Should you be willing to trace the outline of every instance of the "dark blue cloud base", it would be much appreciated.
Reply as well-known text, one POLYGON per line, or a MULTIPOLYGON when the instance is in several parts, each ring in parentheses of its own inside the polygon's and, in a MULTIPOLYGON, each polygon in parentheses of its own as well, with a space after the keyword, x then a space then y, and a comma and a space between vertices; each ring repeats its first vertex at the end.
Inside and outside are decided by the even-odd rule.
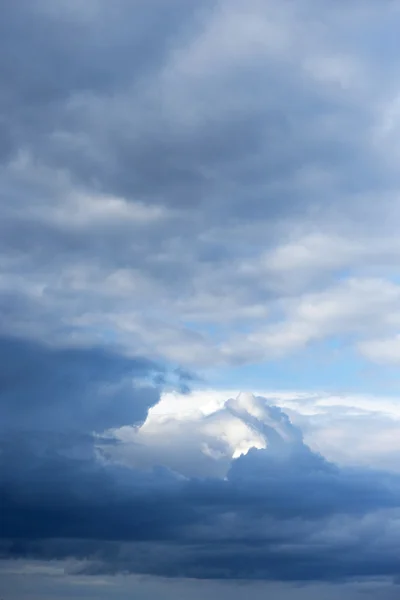
POLYGON ((265 437, 267 449, 253 449, 233 462, 225 479, 186 478, 161 466, 146 472, 113 463, 106 451, 110 444, 120 443, 110 435, 101 436, 106 428, 143 423, 148 409, 158 401, 160 390, 150 382, 159 372, 158 367, 146 359, 128 359, 100 348, 80 349, 48 348, 20 340, 3 339, 0 378, 2 391, 0 477, 2 557, 69 558, 89 559, 84 572, 127 572, 202 578, 286 579, 290 580, 341 579, 371 575, 397 575, 398 553, 384 536, 377 545, 375 537, 383 519, 395 518, 400 504, 400 478, 385 473, 339 468, 305 446, 300 432, 282 411, 261 398, 250 399, 258 418, 240 398, 227 402, 227 409, 265 437), (281 425, 291 435, 288 440, 280 430, 281 425), (150 383, 142 383, 145 375, 150 383))

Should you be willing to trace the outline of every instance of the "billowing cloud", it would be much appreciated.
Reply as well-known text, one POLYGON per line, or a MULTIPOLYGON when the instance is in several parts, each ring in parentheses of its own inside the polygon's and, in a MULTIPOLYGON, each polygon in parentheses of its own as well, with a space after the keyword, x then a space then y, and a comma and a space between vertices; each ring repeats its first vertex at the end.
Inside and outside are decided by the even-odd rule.
POLYGON ((248 578, 302 580, 342 579, 372 575, 395 576, 396 555, 392 553, 392 534, 387 529, 376 539, 376 531, 385 523, 391 527, 397 522, 400 497, 400 479, 384 472, 341 468, 327 461, 304 444, 301 433, 281 410, 267 403, 265 399, 244 394, 226 403, 226 410, 263 437, 265 449, 253 448, 233 461, 225 478, 188 478, 167 469, 157 468, 146 471, 130 468, 112 460, 103 445, 102 453, 71 456, 57 443, 48 444, 44 451, 33 443, 4 445, 2 455, 3 557, 75 558, 89 561, 85 569, 88 573, 126 571, 136 573, 207 578, 248 578))
MULTIPOLYGON (((124 444, 113 449, 116 458, 132 466, 150 466, 160 462, 188 476, 226 476, 232 459, 248 452, 250 448, 266 448, 266 442, 261 433, 229 410, 226 404, 226 398, 237 396, 238 390, 195 389, 186 395, 168 392, 162 394, 160 402, 150 410, 145 422, 140 428, 124 427, 115 433, 124 444)), ((322 391, 261 389, 256 394, 268 398, 268 404, 278 406, 302 432, 306 444, 332 462, 342 466, 359 466, 398 472, 400 452, 400 406, 396 396, 322 391)))

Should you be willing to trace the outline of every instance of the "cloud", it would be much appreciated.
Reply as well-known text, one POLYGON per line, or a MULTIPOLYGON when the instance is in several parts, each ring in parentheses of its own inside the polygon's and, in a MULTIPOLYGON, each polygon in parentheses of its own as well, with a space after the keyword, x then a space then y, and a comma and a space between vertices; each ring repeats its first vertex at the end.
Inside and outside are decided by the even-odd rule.
POLYGON ((33 564, 22 560, 0 565, 3 590, 11 600, 17 600, 15 590, 26 595, 31 595, 35 600, 46 595, 66 597, 71 593, 86 598, 107 598, 111 594, 124 599, 132 596, 132 594, 150 598, 160 595, 169 600, 178 596, 193 600, 199 600, 207 595, 238 600, 245 594, 252 599, 264 595, 271 595, 278 600, 318 598, 322 596, 328 600, 333 600, 339 596, 351 600, 358 600, 367 594, 387 600, 391 600, 396 597, 396 589, 386 581, 371 582, 367 584, 355 582, 335 585, 323 584, 300 585, 277 582, 248 582, 210 581, 175 579, 158 579, 132 575, 87 577, 71 573, 72 568, 68 562, 52 568, 48 564, 38 562, 33 564), (63 569, 67 570, 70 574, 66 577, 63 569))
MULTIPOLYGON (((0 479, 4 526, 3 556, 86 559, 88 572, 133 572, 177 577, 312 580, 335 580, 372 575, 393 578, 397 572, 399 475, 367 468, 383 444, 370 422, 375 418, 365 399, 357 409, 366 431, 374 430, 367 442, 356 437, 345 401, 332 405, 333 399, 301 399, 313 413, 307 421, 294 399, 287 413, 259 397, 243 396, 191 419, 145 420, 164 388, 176 387, 187 393, 195 375, 213 378, 219 369, 282 359, 309 346, 324 356, 332 338, 351 348, 359 362, 397 363, 400 296, 397 267, 399 261, 398 90, 397 44, 400 12, 394 2, 355 1, 344 6, 314 0, 186 2, 71 1, 31 0, 21 12, 11 0, 3 0, 0 28, 0 349, 0 479), (366 466, 350 467, 348 444, 366 466)), ((397 432, 392 407, 389 416, 380 411, 381 432, 397 432)), ((383 386, 388 371, 377 365, 383 386)))
MULTIPOLYGON (((2 32, 3 146, 0 257, 3 270, 0 287, 11 315, 2 325, 9 335, 24 333, 36 339, 82 339, 95 343, 111 334, 127 348, 149 356, 183 362, 192 367, 245 363, 268 358, 275 347, 285 354, 315 338, 308 325, 295 324, 285 310, 288 300, 300 303, 312 293, 335 294, 336 278, 354 281, 377 275, 363 271, 388 270, 381 286, 390 286, 399 251, 395 226, 398 217, 397 180, 388 156, 386 138, 396 126, 395 63, 377 41, 392 36, 399 14, 389 1, 378 11, 374 3, 353 4, 342 11, 306 0, 300 4, 250 1, 191 4, 177 0, 166 8, 119 0, 111 6, 103 0, 87 3, 87 7, 36 0, 21 14, 10 1, 4 2, 2 32), (352 33, 355 24, 363 34, 355 41, 352 33), (376 215, 376 197, 385 216, 376 215), (250 331, 250 340, 236 331, 250 331)), ((331 335, 329 327, 321 327, 319 338, 331 335)), ((352 292, 349 288, 343 302, 351 303, 352 292)))
MULTIPOLYGON (((250 427, 249 423, 226 409, 226 398, 237 396, 238 390, 194 389, 185 396, 169 392, 163 393, 160 402, 150 410, 145 423, 137 430, 126 426, 115 433, 124 444, 113 449, 114 457, 132 466, 149 466, 161 463, 188 476, 206 476, 225 477, 232 460, 252 448, 266 448, 265 440, 258 430, 250 427)), ((259 388, 257 395, 268 398, 268 404, 278 406, 302 432, 306 444, 313 450, 320 453, 331 462, 343 467, 361 467, 398 472, 400 451, 400 410, 397 396, 350 392, 342 390, 330 391, 288 390, 259 388)))
POLYGON ((0 430, 3 434, 17 431, 50 432, 54 435, 59 432, 102 433, 105 429, 144 422, 149 408, 159 401, 159 390, 150 384, 162 372, 161 368, 147 359, 127 357, 102 347, 82 348, 54 348, 21 339, 4 338, 0 339, 1 353, 3 357, 0 369, 1 404, 0 413, 0 430))
POLYGON ((398 336, 380 339, 371 339, 359 343, 359 351, 370 359, 377 362, 398 364, 400 357, 400 340, 398 336))
POLYGON ((227 402, 226 409, 264 437, 265 449, 252 449, 233 461, 225 479, 207 478, 188 478, 164 468, 143 471, 118 464, 106 450, 73 456, 65 452, 60 443, 47 444, 44 451, 29 438, 24 445, 11 440, 5 444, 1 455, 3 523, 2 557, 73 558, 90 561, 85 569, 88 573, 125 571, 176 577, 311 580, 343 579, 371 575, 395 575, 391 539, 387 529, 376 541, 375 536, 377 528, 397 523, 400 488, 399 477, 382 472, 340 468, 327 461, 304 444, 301 433, 281 410, 268 404, 263 398, 243 395, 227 402), (378 545, 386 557, 385 564, 379 558, 378 545), (350 548, 357 553, 348 563, 350 548))
POLYGON ((286 313, 285 318, 270 327, 250 335, 247 342, 249 346, 259 347, 259 353, 282 354, 300 348, 313 341, 335 335, 347 336, 351 335, 370 336, 376 330, 380 331, 392 328, 399 318, 399 286, 380 279, 349 278, 321 292, 305 294, 299 298, 289 299, 283 309, 286 313))

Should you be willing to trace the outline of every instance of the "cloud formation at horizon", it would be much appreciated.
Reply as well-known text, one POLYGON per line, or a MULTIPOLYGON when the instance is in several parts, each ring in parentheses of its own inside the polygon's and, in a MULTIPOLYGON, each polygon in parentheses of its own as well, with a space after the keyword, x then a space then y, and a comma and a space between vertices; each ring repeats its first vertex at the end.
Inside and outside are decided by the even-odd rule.
POLYGON ((88 434, 79 444, 73 436, 28 438, 14 436, 3 444, 1 457, 2 535, 2 558, 75 559, 85 561, 84 572, 91 574, 123 572, 170 577, 324 581, 369 577, 397 577, 397 556, 392 543, 397 535, 386 528, 396 526, 399 517, 400 477, 393 473, 367 469, 338 467, 310 449, 304 442, 301 433, 281 410, 262 398, 240 393, 236 400, 228 400, 223 409, 254 431, 264 440, 264 448, 251 448, 233 460, 225 477, 188 477, 157 464, 145 471, 126 466, 112 459, 113 439, 109 448, 88 434))

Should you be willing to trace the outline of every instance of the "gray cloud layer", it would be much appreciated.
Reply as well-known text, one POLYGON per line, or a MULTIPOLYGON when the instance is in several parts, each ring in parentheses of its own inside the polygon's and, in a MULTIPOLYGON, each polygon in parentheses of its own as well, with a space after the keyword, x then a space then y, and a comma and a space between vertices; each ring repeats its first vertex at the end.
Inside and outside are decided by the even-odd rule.
MULTIPOLYGON (((3 276, 0 282, 4 331, 48 339, 107 340, 110 332, 128 349, 193 365, 238 364, 287 352, 319 338, 307 331, 310 323, 294 321, 289 300, 300 302, 309 291, 319 291, 346 269, 360 277, 383 263, 389 268, 398 262, 399 248, 392 225, 398 216, 397 175, 385 147, 395 128, 394 82, 397 67, 386 47, 376 48, 382 38, 395 40, 394 24, 400 18, 394 3, 353 3, 343 10, 326 3, 252 2, 185 2, 155 3, 96 0, 85 4, 36 0, 17 7, 11 0, 2 2, 1 47, 1 185, 0 257, 3 276), (392 218, 382 219, 376 208, 377 193, 384 213, 392 218), (356 24, 361 37, 355 43, 353 33, 356 24), (276 328, 283 341, 276 350, 276 328), (286 335, 293 327, 302 334, 286 335)), ((364 355, 377 359, 381 335, 392 335, 378 314, 372 345, 358 347, 364 355)), ((346 334, 354 332, 353 319, 333 323, 346 334)), ((332 324, 327 314, 321 336, 330 336, 332 324)), ((357 334, 363 338, 372 319, 367 317, 357 334)), ((347 290, 343 301, 352 301, 352 290, 347 290)), ((340 316, 343 307, 340 298, 335 312, 340 316)), ((317 309, 324 298, 312 297, 317 309)))

